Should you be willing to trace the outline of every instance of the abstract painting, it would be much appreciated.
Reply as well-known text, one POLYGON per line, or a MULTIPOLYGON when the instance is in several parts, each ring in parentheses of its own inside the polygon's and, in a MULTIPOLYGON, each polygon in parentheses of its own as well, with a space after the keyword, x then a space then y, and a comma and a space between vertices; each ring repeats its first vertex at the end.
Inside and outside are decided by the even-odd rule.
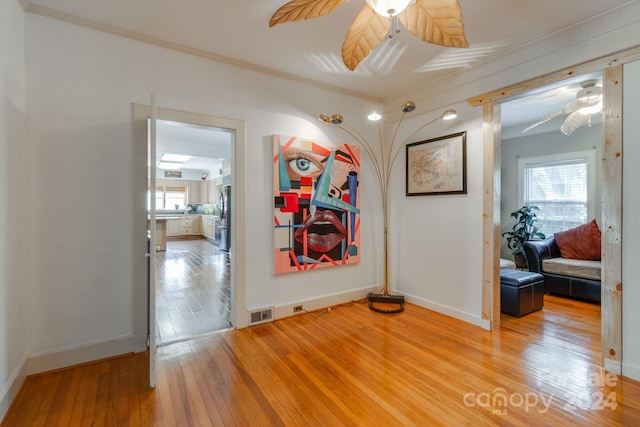
POLYGON ((279 274, 356 263, 360 261, 360 239, 359 232, 360 216, 359 201, 360 157, 358 147, 342 143, 336 145, 298 137, 275 134, 273 138, 273 151, 274 217, 273 215, 275 273, 279 274))

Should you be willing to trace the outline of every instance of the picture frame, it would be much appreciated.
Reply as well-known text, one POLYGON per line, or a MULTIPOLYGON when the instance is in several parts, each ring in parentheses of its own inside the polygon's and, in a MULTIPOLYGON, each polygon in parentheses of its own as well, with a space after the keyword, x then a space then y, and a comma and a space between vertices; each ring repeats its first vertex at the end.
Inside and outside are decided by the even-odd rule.
POLYGON ((466 131, 427 140, 406 144, 406 196, 467 194, 466 175, 466 131))

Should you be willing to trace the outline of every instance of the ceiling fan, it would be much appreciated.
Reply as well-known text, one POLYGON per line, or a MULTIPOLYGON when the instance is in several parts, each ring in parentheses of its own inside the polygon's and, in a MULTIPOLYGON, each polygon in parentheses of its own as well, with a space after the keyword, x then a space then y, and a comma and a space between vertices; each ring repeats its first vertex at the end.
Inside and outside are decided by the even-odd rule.
MULTIPOLYGON (((461 10, 458 0, 366 0, 365 6, 361 9, 348 30, 342 48, 342 60, 349 70, 353 71, 362 60, 386 38, 391 38, 394 32, 399 32, 398 19, 408 31, 428 43, 449 47, 469 47, 465 36, 461 10), (394 19, 395 29, 391 30, 394 19)), ((280 7, 272 16, 269 23, 270 27, 286 22, 291 22, 316 18, 330 13, 349 0, 292 0, 280 7)))
POLYGON ((582 89, 577 92, 575 100, 568 103, 560 110, 548 116, 523 130, 522 134, 557 117, 568 114, 560 128, 561 132, 566 135, 570 135, 577 129, 585 124, 591 125, 591 115, 598 113, 602 110, 602 87, 597 86, 598 81, 594 79, 581 82, 582 89))

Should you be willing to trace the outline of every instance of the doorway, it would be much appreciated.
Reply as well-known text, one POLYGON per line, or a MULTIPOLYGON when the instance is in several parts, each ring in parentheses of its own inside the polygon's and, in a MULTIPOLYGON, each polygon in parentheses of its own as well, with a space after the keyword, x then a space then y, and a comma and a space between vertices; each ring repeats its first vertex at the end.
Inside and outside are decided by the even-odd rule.
POLYGON ((603 365, 609 372, 621 373, 621 330, 622 322, 621 309, 622 303, 621 274, 622 244, 621 239, 622 153, 622 64, 606 56, 581 65, 559 71, 475 97, 467 100, 471 105, 483 106, 484 149, 483 217, 483 318, 489 321, 493 330, 500 328, 500 284, 499 275, 500 205, 500 187, 495 185, 500 178, 501 128, 501 102, 529 93, 533 93, 540 87, 565 80, 568 75, 579 75, 602 70, 603 74, 604 132, 606 143, 603 148, 603 189, 602 204, 603 208, 602 223, 602 262, 601 321, 603 365))
POLYGON ((216 232, 223 227, 229 233, 232 222, 226 196, 231 186, 232 167, 231 155, 235 133, 230 129, 166 120, 157 120, 156 143, 156 183, 155 198, 156 218, 165 234, 156 239, 164 245, 157 245, 156 260, 156 335, 158 345, 164 345, 205 335, 233 327, 230 246, 230 238, 222 239, 222 233, 216 232))
MULTIPOLYGON (((512 258, 512 250, 507 247, 503 233, 511 231, 516 221, 510 214, 527 205, 535 206, 537 232, 548 238, 559 232, 585 224, 594 219, 602 229, 602 212, 603 164, 596 160, 602 158, 604 136, 602 114, 602 72, 593 72, 558 82, 550 86, 537 88, 535 92, 501 103, 500 196, 500 258, 512 258)), ((574 283, 569 293, 558 287, 554 293, 544 295, 544 307, 534 315, 551 328, 561 312, 566 316, 580 316, 580 309, 600 316, 600 284, 587 285, 574 283), (584 301, 576 300, 575 295, 584 296, 584 301), (571 309, 579 310, 573 314, 571 309)), ((580 334, 566 336, 569 342, 597 342, 600 351, 600 322, 581 329, 580 334)), ((507 322, 511 328, 517 328, 519 323, 503 315, 501 321, 507 322)), ((546 290, 555 285, 546 283, 546 290)), ((577 271, 578 278, 585 273, 577 271)), ((599 244, 596 250, 599 258, 599 244)))

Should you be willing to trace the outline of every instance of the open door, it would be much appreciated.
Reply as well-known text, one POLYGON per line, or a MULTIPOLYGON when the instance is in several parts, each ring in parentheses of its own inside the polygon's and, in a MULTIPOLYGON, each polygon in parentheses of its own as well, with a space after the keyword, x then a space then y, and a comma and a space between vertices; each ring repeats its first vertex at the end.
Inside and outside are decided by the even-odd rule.
POLYGON ((149 356, 149 377, 150 387, 154 388, 156 384, 156 371, 155 367, 157 346, 156 339, 156 255, 156 207, 155 202, 156 180, 156 111, 155 98, 152 94, 150 116, 147 120, 147 154, 148 202, 148 252, 147 256, 148 262, 148 337, 147 337, 149 356))

